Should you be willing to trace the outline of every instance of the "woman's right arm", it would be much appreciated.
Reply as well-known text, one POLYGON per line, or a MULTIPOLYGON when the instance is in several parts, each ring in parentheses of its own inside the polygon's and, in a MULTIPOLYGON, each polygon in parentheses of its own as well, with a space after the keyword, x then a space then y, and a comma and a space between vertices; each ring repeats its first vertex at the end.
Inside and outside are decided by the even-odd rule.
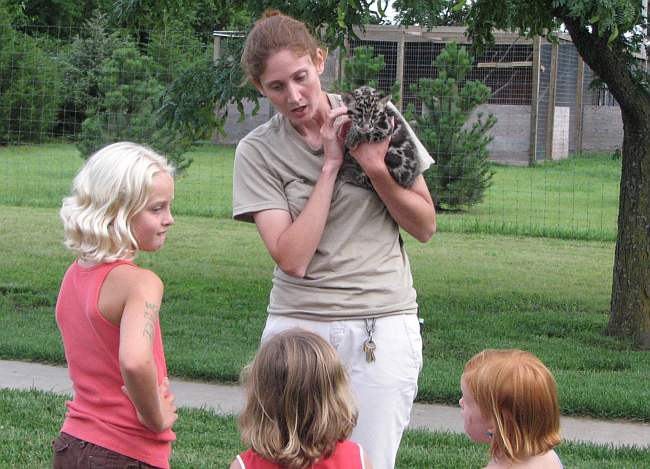
POLYGON ((274 209, 261 211, 254 214, 254 220, 267 249, 278 266, 287 274, 296 277, 304 277, 308 266, 320 242, 325 226, 330 207, 336 179, 342 163, 343 153, 343 137, 338 130, 342 123, 335 123, 338 117, 345 115, 346 108, 338 108, 331 110, 321 131, 321 135, 324 151, 324 162, 321 173, 305 206, 296 219, 292 221, 290 214, 284 210, 274 209))
POLYGON ((303 277, 321 239, 329 211, 335 182, 339 168, 324 166, 320 176, 306 205, 296 220, 292 222, 290 214, 286 211, 277 209, 261 211, 254 214, 255 223, 268 251, 278 266, 287 274, 296 277, 303 277))

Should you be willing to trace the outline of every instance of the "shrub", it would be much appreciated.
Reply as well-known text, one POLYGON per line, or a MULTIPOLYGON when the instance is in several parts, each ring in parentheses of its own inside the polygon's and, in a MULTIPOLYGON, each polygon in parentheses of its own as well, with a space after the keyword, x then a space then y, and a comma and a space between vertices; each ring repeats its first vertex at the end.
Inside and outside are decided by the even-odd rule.
POLYGON ((155 75, 154 64, 150 58, 140 53, 135 44, 129 42, 112 51, 111 56, 103 62, 99 69, 98 86, 98 96, 93 105, 86 111, 88 116, 82 125, 81 139, 78 146, 82 156, 86 158, 103 146, 109 143, 122 140, 127 140, 145 144, 166 155, 181 172, 192 162, 183 155, 189 146, 179 135, 160 125, 157 113, 158 104, 164 88, 155 75))
POLYGON ((46 38, 34 38, 15 30, 9 21, 6 9, 0 3, 0 143, 40 142, 48 137, 57 120, 57 112, 61 102, 62 75, 56 59, 47 50, 46 38))
MULTIPOLYGON (((383 55, 375 55, 373 47, 367 46, 361 46, 354 49, 354 54, 345 60, 343 65, 344 69, 343 77, 340 83, 335 87, 335 91, 340 92, 349 92, 361 86, 367 85, 379 90, 378 75, 385 67, 385 63, 383 55)), ((399 109, 399 102, 401 98, 399 93, 400 85, 396 80, 390 90, 391 100, 399 109)))
POLYGON ((108 18, 97 10, 90 19, 85 22, 82 34, 75 37, 71 44, 62 54, 64 74, 64 99, 61 112, 63 126, 62 133, 78 138, 80 125, 87 117, 87 111, 97 106, 100 97, 99 84, 103 65, 113 54, 117 48, 124 47, 129 43, 125 34, 118 30, 110 31, 108 18))
POLYGON ((487 102, 490 95, 490 89, 479 81, 464 81, 465 77, 472 68, 470 55, 455 43, 449 43, 434 61, 438 74, 436 79, 421 79, 411 89, 423 103, 422 113, 417 114, 412 106, 407 114, 409 119, 413 119, 419 138, 436 161, 424 175, 436 207, 454 209, 479 203, 483 199, 486 189, 490 186, 493 172, 489 167, 487 146, 493 139, 488 133, 496 122, 496 117, 491 114, 484 119, 482 113, 478 113, 476 121, 468 128, 466 124, 471 114, 476 107, 487 102))

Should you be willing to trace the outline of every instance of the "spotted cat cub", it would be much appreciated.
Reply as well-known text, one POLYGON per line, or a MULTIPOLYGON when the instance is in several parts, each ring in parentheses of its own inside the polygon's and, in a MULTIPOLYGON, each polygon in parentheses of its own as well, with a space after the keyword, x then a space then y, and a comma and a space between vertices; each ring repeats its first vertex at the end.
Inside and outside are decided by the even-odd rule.
POLYGON ((361 167, 349 153, 349 149, 355 149, 360 143, 381 141, 390 136, 390 142, 385 160, 389 173, 400 186, 407 188, 411 187, 420 171, 420 165, 416 152, 415 145, 411 139, 402 119, 388 106, 391 96, 385 96, 380 92, 368 86, 363 86, 341 96, 347 108, 352 124, 347 134, 345 144, 346 150, 342 166, 339 173, 340 179, 371 190, 375 190, 370 180, 361 167))

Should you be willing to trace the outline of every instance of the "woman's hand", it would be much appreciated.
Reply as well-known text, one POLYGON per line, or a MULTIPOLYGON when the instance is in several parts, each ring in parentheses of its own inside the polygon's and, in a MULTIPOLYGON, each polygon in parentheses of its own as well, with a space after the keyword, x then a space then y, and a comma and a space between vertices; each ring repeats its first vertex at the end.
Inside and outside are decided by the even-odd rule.
POLYGON ((369 175, 377 171, 386 171, 385 157, 390 143, 390 138, 385 138, 384 140, 377 142, 364 142, 358 145, 356 149, 350 151, 351 154, 361 166, 368 175, 369 175))
MULTIPOLYGON (((390 143, 390 136, 379 142, 364 142, 358 145, 355 149, 350 151, 350 153, 369 176, 374 171, 386 171, 385 157, 390 143)), ((394 126, 393 121, 390 126, 394 126)))
POLYGON ((325 162, 324 166, 330 165, 332 169, 338 170, 342 164, 344 152, 344 145, 345 137, 351 121, 347 115, 347 108, 343 106, 330 110, 320 130, 321 139, 323 146, 325 162))

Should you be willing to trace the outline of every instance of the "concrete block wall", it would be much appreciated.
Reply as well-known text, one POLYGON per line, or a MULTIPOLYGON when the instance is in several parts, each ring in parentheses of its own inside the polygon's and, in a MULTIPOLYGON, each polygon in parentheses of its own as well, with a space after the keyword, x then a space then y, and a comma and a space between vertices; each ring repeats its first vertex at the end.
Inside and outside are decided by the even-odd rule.
POLYGON ((215 132, 212 139, 213 143, 220 144, 236 144, 246 135, 252 130, 270 119, 275 112, 273 108, 266 98, 259 98, 260 109, 256 115, 252 117, 251 113, 254 107, 253 103, 249 102, 244 102, 245 117, 244 121, 239 122, 240 114, 235 105, 228 105, 228 116, 224 126, 225 136, 215 132))
POLYGON ((490 104, 479 106, 473 113, 466 125, 470 127, 475 120, 478 113, 483 113, 485 117, 490 113, 495 115, 497 122, 490 132, 494 140, 487 146, 490 153, 490 160, 497 162, 522 165, 528 163, 528 157, 530 137, 530 106, 524 105, 500 105, 490 104))
POLYGON ((611 151, 622 148, 623 136, 623 126, 620 108, 617 106, 585 106, 583 113, 583 128, 582 147, 583 151, 611 151))

